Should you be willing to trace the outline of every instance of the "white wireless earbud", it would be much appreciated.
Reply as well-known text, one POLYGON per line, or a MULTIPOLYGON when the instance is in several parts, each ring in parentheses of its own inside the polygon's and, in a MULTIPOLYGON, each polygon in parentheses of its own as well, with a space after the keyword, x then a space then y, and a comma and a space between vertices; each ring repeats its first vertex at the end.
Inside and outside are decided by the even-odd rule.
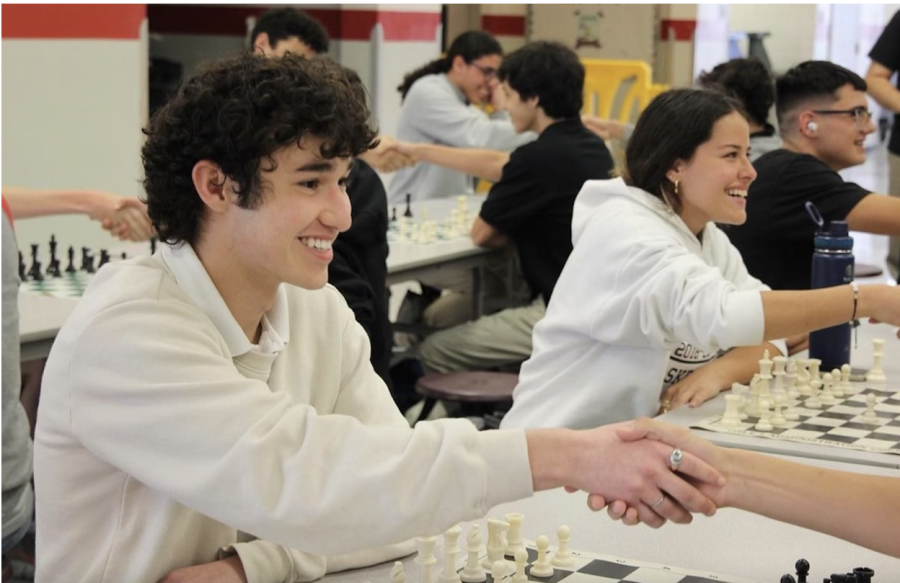
POLYGON ((814 121, 810 121, 809 123, 808 121, 806 128, 811 132, 815 132, 818 130, 818 126, 816 122, 814 121))

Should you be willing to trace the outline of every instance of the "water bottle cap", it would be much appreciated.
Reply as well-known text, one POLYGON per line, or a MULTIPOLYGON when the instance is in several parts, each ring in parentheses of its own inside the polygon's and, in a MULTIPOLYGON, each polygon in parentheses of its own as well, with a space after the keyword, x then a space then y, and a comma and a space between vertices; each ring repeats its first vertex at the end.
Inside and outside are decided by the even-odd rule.
POLYGON ((853 239, 849 236, 848 223, 845 221, 831 221, 828 232, 819 232, 815 237, 815 245, 816 249, 839 251, 846 250, 848 251, 853 249, 853 239))
POLYGON ((831 222, 829 226, 829 230, 826 236, 833 237, 849 237, 849 230, 847 221, 840 221, 836 220, 831 222))

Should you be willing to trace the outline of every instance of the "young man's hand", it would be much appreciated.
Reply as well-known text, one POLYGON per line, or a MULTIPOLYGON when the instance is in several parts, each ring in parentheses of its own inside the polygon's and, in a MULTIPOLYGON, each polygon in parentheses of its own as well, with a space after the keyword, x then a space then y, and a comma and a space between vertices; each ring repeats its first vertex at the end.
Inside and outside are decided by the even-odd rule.
POLYGON ((209 563, 176 569, 163 578, 159 583, 247 583, 247 579, 240 559, 236 554, 225 559, 209 563))

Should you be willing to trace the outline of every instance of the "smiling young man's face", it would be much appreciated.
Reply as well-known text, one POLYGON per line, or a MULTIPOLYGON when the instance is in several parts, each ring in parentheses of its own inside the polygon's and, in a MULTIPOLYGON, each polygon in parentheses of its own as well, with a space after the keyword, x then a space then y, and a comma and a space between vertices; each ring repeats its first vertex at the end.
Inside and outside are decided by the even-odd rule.
POLYGON ((308 289, 319 289, 328 281, 328 265, 333 257, 332 244, 339 233, 349 229, 351 222, 349 198, 346 193, 346 184, 351 158, 320 158, 320 139, 305 136, 298 145, 291 145, 274 152, 275 168, 265 157, 261 162, 261 201, 256 207, 247 209, 233 206, 229 225, 233 239, 233 269, 243 275, 246 285, 273 288, 282 282, 308 289))
POLYGON ((836 171, 862 164, 866 161, 865 138, 876 130, 874 124, 868 117, 868 104, 866 93, 856 89, 851 84, 845 84, 835 93, 836 101, 823 103, 814 110, 841 111, 845 113, 835 113, 815 114, 816 131, 811 135, 815 156, 824 162, 832 169, 836 171), (849 112, 853 110, 864 112, 857 116, 849 112))

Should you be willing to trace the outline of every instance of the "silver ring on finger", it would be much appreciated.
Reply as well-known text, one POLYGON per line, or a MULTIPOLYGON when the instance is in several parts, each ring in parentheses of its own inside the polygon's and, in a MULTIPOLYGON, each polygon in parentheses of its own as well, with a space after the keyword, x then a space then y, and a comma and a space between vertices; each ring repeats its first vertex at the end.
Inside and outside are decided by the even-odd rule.
POLYGON ((683 454, 681 450, 677 448, 674 448, 669 457, 670 466, 672 471, 674 472, 678 471, 678 469, 683 459, 683 454))
POLYGON ((655 510, 665 501, 666 497, 664 493, 659 500, 649 506, 653 510, 655 510))

